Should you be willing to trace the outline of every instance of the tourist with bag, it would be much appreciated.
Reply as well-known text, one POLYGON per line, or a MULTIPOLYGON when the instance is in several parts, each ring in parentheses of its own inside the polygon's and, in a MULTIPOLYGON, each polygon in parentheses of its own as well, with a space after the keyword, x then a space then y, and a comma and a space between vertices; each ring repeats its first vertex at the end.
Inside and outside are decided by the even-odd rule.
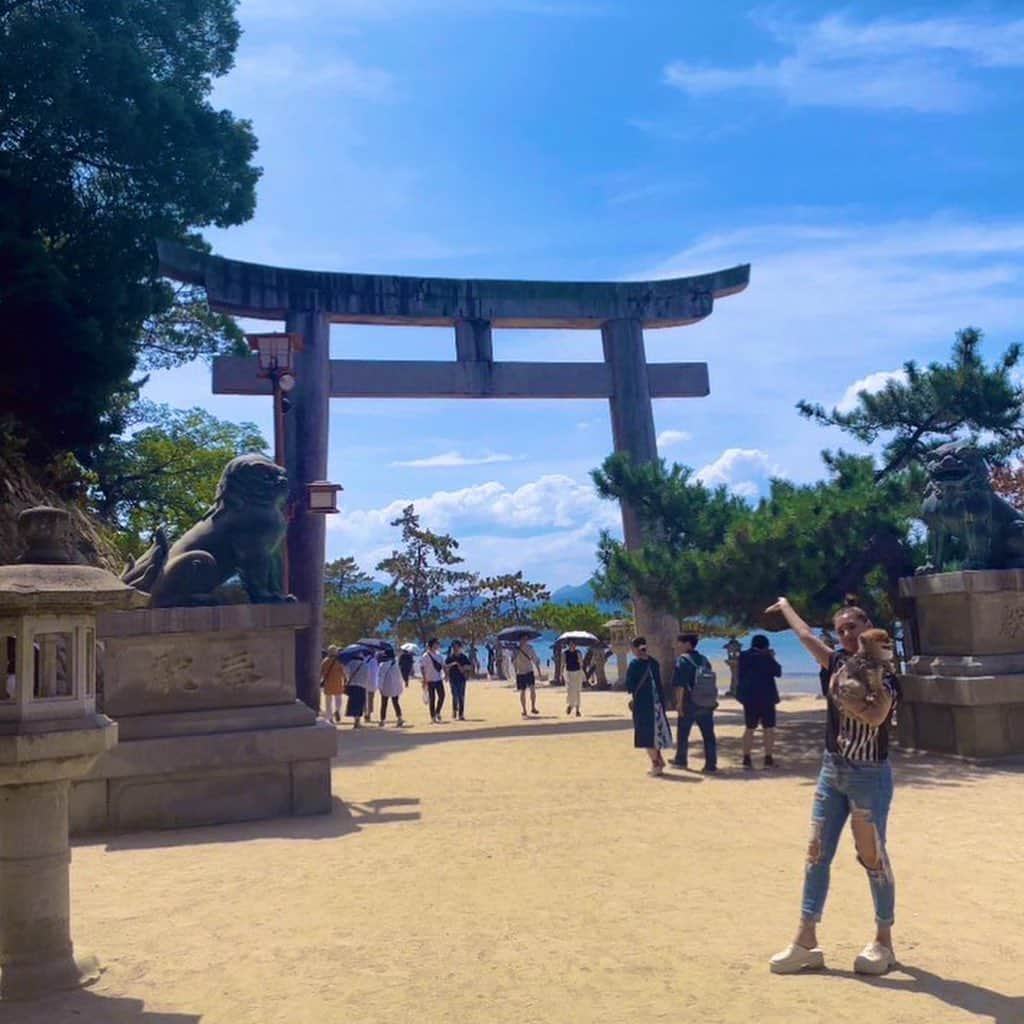
POLYGON ((426 651, 420 660, 420 671, 427 691, 430 716, 432 723, 439 724, 442 720, 441 714, 445 699, 444 674, 444 664, 440 651, 440 642, 436 637, 429 639, 426 651))
POLYGON ((634 747, 646 750, 650 759, 652 776, 662 776, 665 763, 661 750, 672 748, 673 744, 671 730, 665 710, 664 697, 658 662, 649 656, 645 638, 637 637, 632 641, 635 657, 629 664, 626 675, 625 686, 631 697, 629 704, 634 724, 634 747))
POLYGON ((534 649, 525 635, 519 640, 512 656, 512 662, 516 680, 516 687, 519 694, 523 718, 527 718, 526 695, 529 690, 532 715, 539 714, 536 703, 536 678, 540 674, 540 661, 534 649))
POLYGON ((754 732, 759 725, 763 727, 764 743, 764 768, 774 767, 774 755, 776 716, 776 706, 781 700, 776 680, 782 675, 782 670, 774 655, 767 636, 759 634, 752 637, 749 649, 741 652, 739 660, 737 698, 744 708, 745 726, 742 742, 743 766, 747 769, 753 769, 752 757, 754 732))
POLYGON ((714 711, 718 704, 717 678, 708 659, 696 649, 700 638, 691 632, 677 635, 676 646, 678 654, 672 682, 678 714, 676 755, 670 762, 673 766, 685 769, 688 765, 688 743, 692 727, 696 724, 701 733, 704 749, 704 774, 717 772, 717 743, 714 728, 714 711))
POLYGON ((327 649, 327 655, 322 662, 320 672, 320 683, 324 697, 324 704, 323 713, 325 718, 331 720, 333 707, 333 721, 338 724, 341 719, 342 698, 345 692, 345 671, 337 656, 340 648, 332 644, 327 649))
POLYGON ((376 676, 376 658, 370 655, 361 659, 357 659, 349 663, 346 669, 347 677, 345 685, 345 692, 347 697, 345 715, 354 719, 354 728, 359 728, 366 708, 366 694, 370 679, 371 671, 376 676))

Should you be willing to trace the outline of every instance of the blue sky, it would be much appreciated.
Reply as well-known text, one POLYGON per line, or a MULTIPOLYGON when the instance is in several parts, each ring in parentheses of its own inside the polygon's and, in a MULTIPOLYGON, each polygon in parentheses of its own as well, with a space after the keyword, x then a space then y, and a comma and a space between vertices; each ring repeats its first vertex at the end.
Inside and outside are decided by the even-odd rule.
MULTIPOLYGON (((234 71, 215 86, 214 102, 254 121, 263 173, 255 219, 242 227, 207 233, 217 252, 235 258, 315 269, 447 276, 602 280, 676 276, 751 262, 751 286, 695 326, 646 333, 649 361, 707 360, 712 397, 654 403, 662 454, 753 498, 774 474, 805 482, 821 476, 819 451, 840 439, 800 419, 793 406, 801 398, 840 404, 861 386, 878 386, 907 359, 944 358, 959 326, 983 327, 990 355, 1019 337, 1024 318, 1021 95, 1024 88, 1024 12, 1019 4, 688 4, 665 0, 242 0, 238 12, 244 32, 234 71)), ((553 586, 587 579, 599 528, 618 526, 618 509, 595 498, 587 474, 611 449, 605 402, 334 402, 328 476, 344 485, 344 513, 329 520, 328 555, 353 554, 368 569, 393 545, 388 520, 412 500, 429 526, 456 534, 470 567, 486 572, 518 569, 553 586)), ((331 346, 335 357, 450 359, 455 345, 449 330, 335 326, 331 346)), ((211 396, 209 368, 200 364, 152 376, 148 397, 271 428, 269 399, 211 396)), ((495 334, 496 359, 599 360, 598 333, 507 331, 495 334)))

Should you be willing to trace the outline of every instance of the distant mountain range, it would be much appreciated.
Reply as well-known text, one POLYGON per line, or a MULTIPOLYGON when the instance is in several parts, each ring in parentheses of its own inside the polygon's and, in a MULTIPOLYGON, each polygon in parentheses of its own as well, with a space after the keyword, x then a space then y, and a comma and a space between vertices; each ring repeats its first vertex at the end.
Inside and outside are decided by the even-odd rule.
POLYGON ((602 611, 610 614, 621 610, 621 604, 614 602, 596 600, 590 583, 586 582, 576 586, 563 586, 552 592, 551 602, 558 605, 579 604, 594 604, 602 611))

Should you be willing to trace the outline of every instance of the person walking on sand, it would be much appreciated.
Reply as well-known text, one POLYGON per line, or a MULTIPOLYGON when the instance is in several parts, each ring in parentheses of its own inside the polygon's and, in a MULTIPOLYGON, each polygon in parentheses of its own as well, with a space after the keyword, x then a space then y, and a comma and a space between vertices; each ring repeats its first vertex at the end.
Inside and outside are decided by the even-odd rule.
POLYGON ((835 613, 834 624, 842 650, 835 651, 818 637, 783 596, 766 611, 781 613, 806 649, 830 675, 825 692, 827 707, 824 752, 811 812, 811 834, 804 876, 800 923, 793 943, 770 959, 771 972, 787 974, 824 966, 824 953, 818 945, 816 932, 828 893, 831 865, 846 821, 849 817, 859 863, 865 868, 874 905, 876 936, 854 960, 854 972, 871 975, 884 974, 896 964, 892 938, 895 906, 895 882, 886 846, 887 821, 893 795, 893 775, 888 753, 892 715, 900 694, 897 678, 889 671, 880 676, 877 688, 866 689, 855 679, 846 676, 845 662, 858 651, 858 637, 873 625, 864 610, 849 604, 835 613))
POLYGON ((673 743, 671 730, 665 710, 664 697, 658 661, 649 656, 645 638, 638 637, 631 641, 635 656, 627 668, 625 686, 631 697, 629 705, 634 725, 634 747, 646 750, 651 762, 650 775, 662 776, 665 764, 661 749, 672 749, 673 743))
POLYGON ((373 718, 376 694, 379 687, 379 664, 378 657, 374 656, 367 659, 367 670, 365 686, 366 692, 366 699, 364 713, 364 719, 368 724, 373 718))
POLYGON ((463 645, 461 641, 455 640, 445 664, 452 698, 452 710, 453 720, 465 721, 465 697, 467 681, 467 674, 471 669, 471 660, 463 651, 463 645))
POLYGON ((373 666, 372 672, 376 672, 376 660, 374 656, 370 655, 363 658, 354 660, 348 664, 345 691, 347 697, 345 715, 354 719, 354 728, 360 728, 365 711, 367 687, 371 671, 371 662, 373 666))
POLYGON ((755 729, 760 725, 763 729, 764 741, 764 768, 774 767, 774 753, 776 718, 776 706, 780 700, 776 679, 783 673, 766 636, 758 634, 752 637, 749 648, 741 653, 739 659, 737 697, 744 709, 745 729, 742 739, 743 768, 753 769, 752 755, 755 729))
POLYGON ((429 713, 432 723, 441 723, 442 719, 441 714, 445 699, 444 674, 444 664, 440 652, 440 642, 436 637, 429 639, 426 650, 420 661, 420 670, 424 685, 428 692, 429 713))
POLYGON ((717 706, 717 691, 715 678, 709 660, 696 649, 700 638, 694 633, 678 634, 676 642, 677 656, 672 682, 678 714, 677 725, 677 747, 675 756, 670 762, 673 766, 685 769, 688 765, 688 743, 692 727, 696 724, 701 733, 704 749, 704 761, 703 772, 708 774, 717 772, 717 743, 714 728, 714 711, 717 706))
POLYGON ((582 657, 575 642, 570 640, 563 654, 564 678, 566 689, 566 714, 570 715, 575 709, 575 717, 581 717, 581 691, 584 679, 582 664, 582 657))
POLYGON ((331 720, 333 706, 333 721, 339 724, 341 719, 342 699, 345 692, 345 671, 337 656, 340 648, 332 644, 327 647, 327 655, 322 662, 320 672, 320 683, 324 697, 324 703, 323 714, 326 719, 331 720))
POLYGON ((398 658, 398 666, 402 676, 405 687, 408 687, 409 680, 413 674, 415 661, 413 651, 404 646, 400 652, 398 658))
POLYGON ((536 704, 536 678, 540 673, 540 663, 537 654, 526 636, 522 636, 512 656, 512 663, 516 678, 516 687, 518 692, 522 710, 522 717, 527 719, 526 695, 529 690, 532 714, 539 714, 536 704))
POLYGON ((406 683, 399 665, 393 656, 389 657, 387 651, 383 651, 378 655, 379 663, 379 688, 381 699, 379 726, 384 727, 386 718, 389 700, 393 703, 396 715, 396 725, 401 728, 404 724, 404 720, 400 702, 406 683))

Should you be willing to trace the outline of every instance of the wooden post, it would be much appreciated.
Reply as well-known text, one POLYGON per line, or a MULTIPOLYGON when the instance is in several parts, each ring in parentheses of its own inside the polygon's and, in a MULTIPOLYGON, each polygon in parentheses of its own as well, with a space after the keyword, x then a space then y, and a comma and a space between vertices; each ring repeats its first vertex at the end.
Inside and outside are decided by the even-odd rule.
MULTIPOLYGON (((611 369, 612 391, 609 401, 614 449, 630 456, 634 463, 641 464, 656 460, 658 455, 651 397, 641 320, 619 319, 605 322, 601 330, 605 362, 611 369)), ((674 617, 654 609, 643 597, 633 596, 637 633, 646 637, 650 651, 660 662, 663 683, 667 690, 675 660, 674 643, 677 626, 674 617)), ((621 504, 625 545, 630 551, 642 547, 644 537, 636 511, 623 500, 621 504)))
POLYGON ((329 420, 330 366, 329 349, 329 321, 323 313, 316 309, 289 311, 285 330, 302 335, 302 347, 294 356, 296 385, 290 393, 289 426, 284 442, 285 461, 289 482, 292 513, 287 542, 291 591, 298 600, 310 604, 311 627, 298 633, 296 640, 296 696, 315 711, 319 708, 318 673, 321 657, 323 624, 325 533, 324 517, 308 512, 307 485, 313 481, 326 479, 329 420))

